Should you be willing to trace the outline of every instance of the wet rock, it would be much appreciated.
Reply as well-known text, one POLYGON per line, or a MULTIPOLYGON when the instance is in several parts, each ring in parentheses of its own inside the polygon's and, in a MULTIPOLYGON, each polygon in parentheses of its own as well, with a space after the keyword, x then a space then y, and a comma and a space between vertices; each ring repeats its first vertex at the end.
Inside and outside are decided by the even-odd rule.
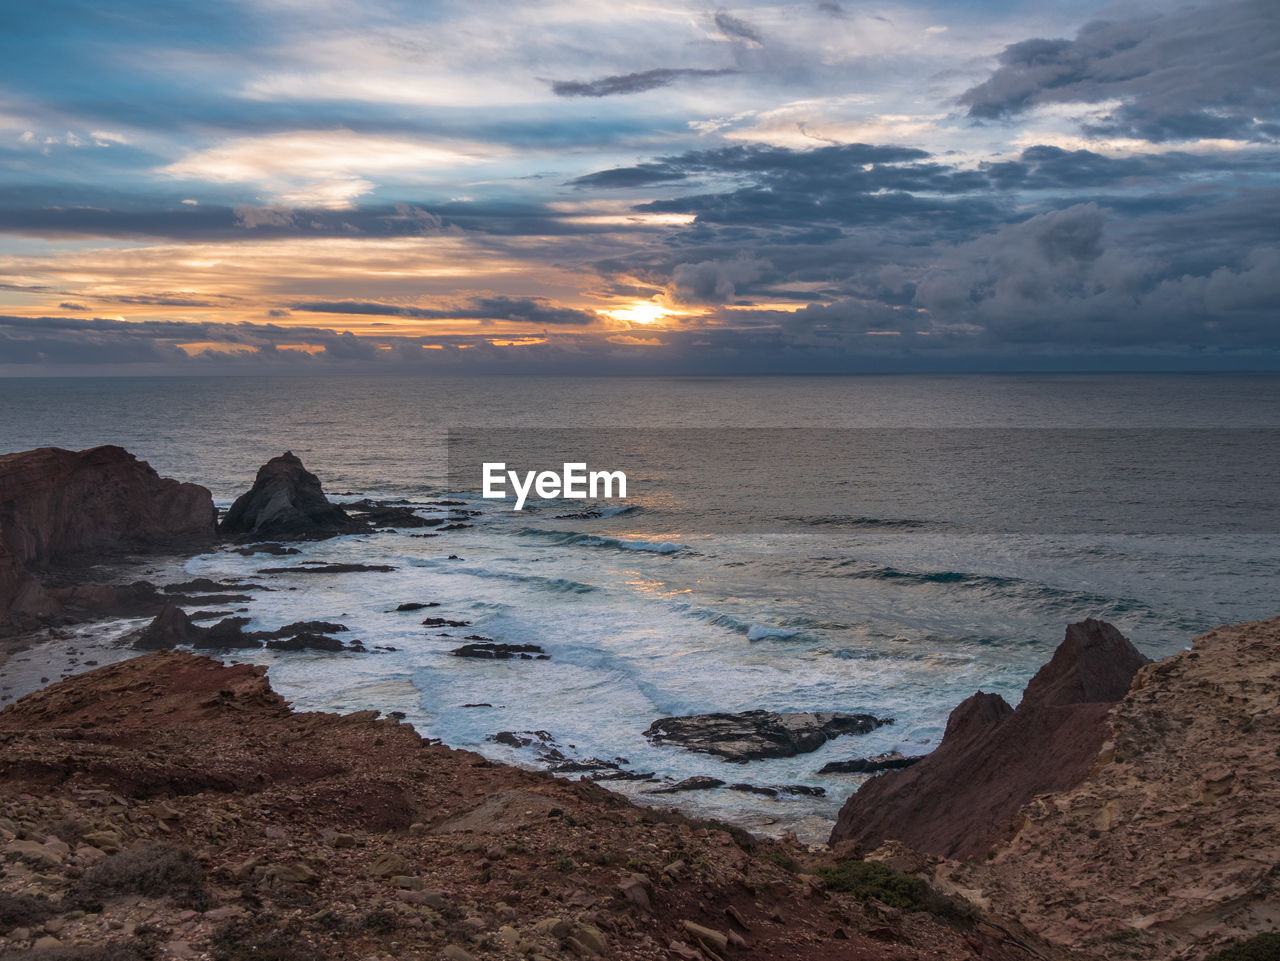
POLYGON ((398 605, 393 612, 411 612, 429 608, 439 607, 441 602, 406 602, 398 605))
POLYGON ((726 783, 722 780, 708 776, 693 776, 668 786, 650 789, 644 793, 653 794, 672 794, 690 791, 715 789, 721 787, 726 783))
POLYGON ((434 627, 452 627, 456 628, 463 627, 469 627, 472 622, 464 620, 453 620, 441 617, 429 617, 421 622, 423 626, 434 627))
POLYGON ((528 660, 549 658, 539 646, 530 644, 516 645, 493 642, 491 643, 476 643, 464 645, 449 652, 452 656, 482 659, 517 659, 528 660))
POLYGON ((323 634, 342 633, 350 631, 347 627, 340 623, 314 620, 294 622, 277 629, 265 632, 258 632, 254 635, 264 640, 271 640, 292 637, 304 633, 323 634))
POLYGON ((815 750, 831 738, 847 734, 864 734, 893 721, 864 714, 846 714, 823 712, 787 714, 757 710, 733 714, 723 713, 664 718, 654 722, 644 734, 656 744, 672 743, 692 751, 714 755, 736 763, 765 758, 789 757, 815 750))
POLYGON ((183 610, 170 601, 148 626, 135 635, 132 646, 138 650, 149 651, 195 644, 206 636, 208 630, 193 625, 183 610))
POLYGON ((827 793, 823 787, 800 785, 769 785, 761 786, 744 783, 727 784, 727 789, 774 798, 782 795, 816 797, 823 797, 827 793))
POLYGON ((543 746, 555 746, 555 739, 549 732, 541 730, 535 731, 522 731, 518 732, 504 731, 489 735, 484 739, 489 742, 503 744, 517 748, 521 748, 536 744, 543 746))
POLYGON ((264 574, 338 574, 368 572, 393 572, 399 569, 393 566, 374 564, 348 563, 326 563, 292 567, 276 567, 260 569, 257 573, 264 574))
POLYGON ((866 757, 842 761, 829 762, 819 770, 819 774, 860 773, 877 773, 883 771, 904 769, 922 760, 924 756, 905 756, 895 751, 866 757))
POLYGON ((234 593, 244 591, 265 591, 270 589, 261 585, 245 582, 221 583, 208 578, 197 578, 192 580, 174 584, 166 585, 161 589, 167 594, 207 594, 234 593))
POLYGON ((344 510, 328 501, 316 476, 305 469, 300 459, 289 451, 280 456, 273 458, 260 468, 251 488, 237 499, 221 521, 220 529, 223 534, 290 539, 331 536, 351 528, 350 520, 344 510))
POLYGON ((330 636, 308 632, 301 632, 284 639, 268 641, 266 647, 273 650, 286 651, 316 650, 333 652, 347 650, 347 646, 341 641, 330 636))
POLYGON ((295 555, 302 553, 296 548, 277 543, 269 542, 260 544, 250 545, 234 549, 234 552, 242 556, 251 556, 257 554, 264 554, 276 556, 295 555))

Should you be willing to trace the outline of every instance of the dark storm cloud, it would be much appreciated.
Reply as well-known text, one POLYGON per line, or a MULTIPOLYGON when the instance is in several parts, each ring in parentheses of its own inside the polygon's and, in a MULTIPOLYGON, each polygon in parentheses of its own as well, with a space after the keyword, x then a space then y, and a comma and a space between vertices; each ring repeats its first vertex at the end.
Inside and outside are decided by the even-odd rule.
POLYGON ((465 305, 448 309, 429 309, 374 302, 345 301, 331 302, 308 302, 291 304, 290 309, 295 311, 340 314, 379 315, 418 319, 443 320, 477 319, 514 321, 540 325, 586 325, 597 320, 596 316, 589 312, 555 306, 544 300, 536 298, 512 298, 499 296, 474 298, 465 305))
POLYGON ((975 119, 1005 119, 1042 104, 1121 100, 1121 107, 1086 128, 1094 134, 1133 136, 1155 141, 1209 138, 1276 139, 1275 124, 1280 115, 1280 7, 1268 0, 1236 0, 1159 16, 1088 23, 1073 40, 1036 38, 1009 45, 999 56, 1000 66, 987 80, 965 92, 959 101, 975 119))
POLYGON ((671 85, 681 79, 700 77, 713 77, 736 73, 733 69, 659 68, 646 71, 621 75, 608 76, 592 81, 551 81, 552 92, 561 97, 586 97, 597 98, 615 95, 635 94, 671 85))
POLYGON ((1195 154, 1177 152, 1126 156, 1108 156, 1084 149, 1072 151, 1049 145, 1037 145, 1024 150, 1016 161, 984 163, 981 168, 995 186, 1002 188, 1039 189, 1067 189, 1114 186, 1124 184, 1166 185, 1181 179, 1199 179, 1208 174, 1258 175, 1267 176, 1276 169, 1277 157, 1273 151, 1258 152, 1195 154))
POLYGON ((863 152, 863 144, 850 148, 835 146, 802 153, 768 150, 778 164, 741 168, 751 172, 749 185, 727 190, 688 195, 639 205, 637 211, 693 214, 700 223, 722 225, 784 225, 807 229, 833 224, 855 226, 915 218, 921 227, 928 223, 942 229, 957 216, 970 222, 987 223, 996 213, 996 203, 977 194, 990 186, 986 175, 933 163, 901 165, 868 163, 853 159, 863 152))
POLYGON ((573 185, 583 187, 614 188, 626 188, 647 186, 681 180, 687 178, 688 174, 664 164, 652 163, 643 163, 631 167, 613 168, 582 176, 569 182, 573 185))
POLYGON ((725 37, 731 40, 742 41, 759 45, 763 45, 763 38, 759 32, 754 26, 739 18, 733 16, 722 10, 715 13, 714 22, 716 26, 725 37))
POLYGON ((1273 316, 1280 303, 1280 246, 1260 246, 1239 251, 1232 263, 1203 263, 1186 273, 1132 244, 1118 244, 1108 239, 1107 213, 1094 204, 1083 204, 1039 215, 951 247, 939 247, 920 277, 914 302, 938 322, 971 324, 981 328, 984 341, 1003 345, 1060 344, 1092 347, 1189 346, 1259 347, 1274 344, 1273 316))
POLYGON ((930 154, 910 147, 849 144, 806 150, 756 146, 737 146, 690 152, 631 167, 603 171, 572 181, 576 186, 625 187, 677 182, 696 176, 730 181, 734 186, 718 191, 683 195, 637 206, 638 211, 694 214, 699 223, 725 225, 790 225, 817 232, 808 242, 820 243, 833 239, 829 224, 868 224, 908 217, 948 219, 956 212, 980 213, 986 223, 993 208, 989 201, 977 197, 941 202, 936 195, 958 197, 988 189, 992 183, 985 173, 924 161, 930 154))
MULTIPOLYGON (((136 198, 138 205, 110 206, 118 197, 104 198, 104 206, 43 206, 19 199, 11 195, 0 198, 0 232, 45 237, 104 237, 209 240, 270 239, 287 237, 358 236, 376 237, 414 235, 460 230, 500 236, 565 236, 606 232, 610 227, 570 219, 544 204, 495 201, 453 201, 423 206, 373 204, 352 209, 303 208, 203 205, 156 209, 143 206, 147 198, 136 198)), ((39 189, 38 196, 57 194, 57 186, 39 189)))

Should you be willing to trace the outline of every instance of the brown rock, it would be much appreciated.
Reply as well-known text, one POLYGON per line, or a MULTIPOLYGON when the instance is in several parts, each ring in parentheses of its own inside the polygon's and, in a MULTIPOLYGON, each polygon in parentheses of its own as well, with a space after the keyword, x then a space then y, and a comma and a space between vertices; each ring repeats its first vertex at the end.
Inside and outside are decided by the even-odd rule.
POLYGON ((921 851, 952 858, 981 857, 995 844, 1014 836, 1019 809, 1036 795, 1070 788, 1087 776, 1110 733, 1108 717, 1116 702, 1123 697, 1136 673, 1148 661, 1114 627, 1093 619, 1068 626, 1064 641, 1028 685, 1016 711, 997 695, 979 692, 953 710, 940 746, 930 755, 910 768, 870 778, 842 807, 830 843, 852 840, 871 850, 886 840, 897 840, 921 851))
MULTIPOLYGON (((146 463, 118 447, 107 446, 76 452, 51 447, 0 456, 0 630, 19 631, 41 626, 65 614, 63 608, 72 590, 45 587, 40 575, 82 560, 127 551, 159 549, 190 549, 211 543, 216 538, 215 511, 208 489, 162 478, 146 463)), ((120 600, 115 590, 105 590, 100 601, 120 600)), ((92 604, 96 598, 81 591, 77 603, 92 604)))

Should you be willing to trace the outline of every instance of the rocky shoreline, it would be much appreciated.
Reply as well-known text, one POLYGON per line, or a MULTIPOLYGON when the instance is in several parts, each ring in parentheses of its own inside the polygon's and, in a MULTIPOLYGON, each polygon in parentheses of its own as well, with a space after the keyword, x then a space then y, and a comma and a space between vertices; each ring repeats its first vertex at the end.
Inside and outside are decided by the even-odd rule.
MULTIPOLYGON (((226 546, 243 554, 295 555, 290 543, 397 527, 429 528, 415 537, 466 528, 463 504, 441 504, 447 517, 424 518, 408 504, 331 505, 316 478, 290 453, 270 461, 218 525, 208 490, 168 481, 118 447, 75 452, 46 449, 0 457, 0 638, 13 647, 46 630, 121 615, 151 619, 127 638, 141 657, 67 677, 0 710, 0 957, 116 961, 159 958, 511 958, 1054 958, 1203 961, 1233 943, 1268 938, 1280 911, 1274 852, 1280 849, 1280 619, 1211 631, 1178 656, 1151 664, 1113 626, 1091 619, 1073 625, 1016 707, 980 691, 954 709, 940 747, 925 757, 855 756, 826 768, 868 778, 846 801, 825 847, 762 840, 731 826, 632 803, 600 783, 637 781, 653 801, 705 791, 734 791, 779 798, 821 789, 701 776, 664 781, 620 758, 573 757, 546 731, 498 731, 489 739, 528 752, 547 772, 517 770, 422 738, 398 716, 297 714, 267 685, 263 669, 172 650, 310 650, 325 657, 370 651, 337 620, 307 620, 251 632, 235 606, 271 586, 246 579, 121 582, 116 564, 226 546)), ((734 763, 806 753, 837 737, 861 736, 893 720, 867 715, 746 711, 655 719, 646 734, 653 743, 734 763)), ((546 661, 537 645, 509 645, 475 633, 447 654, 481 660, 546 661)), ((321 577, 376 574, 378 566, 302 561, 279 570, 321 577)), ((468 621, 434 613, 421 623, 444 639, 468 621)), ((406 601, 389 614, 437 608, 436 601, 406 601)))

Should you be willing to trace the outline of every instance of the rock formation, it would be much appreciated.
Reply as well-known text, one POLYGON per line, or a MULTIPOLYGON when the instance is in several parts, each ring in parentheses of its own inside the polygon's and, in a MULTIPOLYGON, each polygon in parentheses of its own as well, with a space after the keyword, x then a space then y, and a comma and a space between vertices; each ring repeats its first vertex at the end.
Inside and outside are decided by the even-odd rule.
POLYGON ((330 536, 350 528, 350 519, 343 509, 331 503, 324 494, 319 479, 305 468, 297 456, 287 451, 282 455, 271 459, 259 469, 252 487, 235 501, 222 520, 220 529, 224 535, 246 535, 263 539, 293 539, 330 536))
POLYGON ((846 734, 864 734, 893 721, 863 714, 817 713, 780 713, 757 710, 733 714, 721 713, 664 718, 655 721, 644 734, 656 744, 671 743, 696 752, 711 754, 736 763, 765 758, 790 757, 815 750, 831 738, 846 734))
MULTIPOLYGON (((11 633, 31 629, 96 606, 125 605, 138 590, 95 585, 97 591, 59 586, 57 574, 66 566, 125 552, 201 548, 216 538, 215 512, 208 489, 160 477, 150 466, 119 447, 105 446, 77 452, 50 447, 0 456, 0 632, 11 633)), ((163 601, 155 600, 153 610, 158 610, 163 601)))
POLYGON ((349 646, 329 634, 348 632, 347 626, 335 622, 315 621, 295 622, 271 631, 244 631, 251 619, 247 617, 228 617, 207 628, 196 625, 176 603, 170 601, 148 626, 133 635, 133 649, 151 652, 185 645, 204 650, 234 650, 266 647, 284 651, 317 650, 323 651, 366 650, 358 640, 349 646))
POLYGON ((1016 711, 996 694, 979 692, 962 702, 951 714, 941 743, 933 753, 911 767, 870 778, 842 807, 830 842, 855 841, 869 850, 888 840, 899 841, 918 851, 951 858, 981 857, 995 844, 1014 836, 1018 812, 1033 796, 1074 787, 1088 774, 1104 741, 1110 737, 1109 714, 1128 689, 1135 674, 1148 661, 1112 626, 1095 619, 1068 626, 1064 641, 1028 685, 1016 711))

